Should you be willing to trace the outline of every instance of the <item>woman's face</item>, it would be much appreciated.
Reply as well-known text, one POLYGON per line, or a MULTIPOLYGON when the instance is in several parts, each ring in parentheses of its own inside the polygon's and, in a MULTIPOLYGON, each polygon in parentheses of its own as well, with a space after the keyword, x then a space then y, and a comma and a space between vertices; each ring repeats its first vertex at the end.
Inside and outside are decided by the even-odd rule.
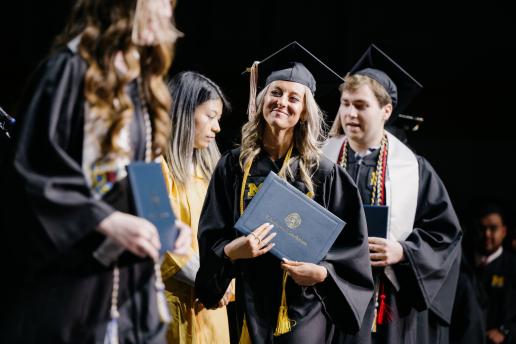
POLYGON ((220 98, 217 99, 209 100, 197 106, 194 115, 194 148, 199 149, 203 149, 208 147, 210 143, 214 141, 216 134, 221 131, 219 123, 223 109, 223 104, 220 98))
POLYGON ((305 106, 305 93, 306 87, 303 85, 295 82, 285 81, 273 81, 270 85, 265 96, 262 112, 265 120, 267 122, 268 126, 277 130, 288 130, 294 128, 303 114, 305 106))

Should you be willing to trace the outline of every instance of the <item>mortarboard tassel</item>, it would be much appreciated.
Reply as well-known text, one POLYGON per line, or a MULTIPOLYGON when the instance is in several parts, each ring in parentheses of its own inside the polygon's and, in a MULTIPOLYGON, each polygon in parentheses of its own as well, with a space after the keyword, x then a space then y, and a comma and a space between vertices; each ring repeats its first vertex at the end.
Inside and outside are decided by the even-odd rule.
POLYGON ((382 325, 392 320, 392 312, 386 300, 387 296, 385 292, 384 282, 379 277, 377 282, 378 286, 378 290, 375 294, 375 303, 374 318, 371 331, 373 333, 377 332, 377 325, 382 325))
POLYGON ((380 296, 380 302, 377 319, 377 323, 380 325, 382 325, 384 320, 385 310, 385 305, 386 307, 385 300, 385 295, 383 292, 380 296))
POLYGON ((245 315, 244 316, 242 327, 241 334, 239 341, 239 344, 250 344, 252 343, 249 335, 249 331, 247 325, 247 323, 245 315))
POLYGON ((375 305, 374 313, 374 317, 372 326, 371 331, 372 333, 376 333, 377 331, 377 309, 375 305))
MULTIPOLYGON (((280 307, 278 317, 277 326, 274 333, 274 336, 278 336, 291 331, 292 327, 291 321, 288 316, 288 308, 286 300, 286 289, 285 291, 288 276, 287 271, 283 270, 282 289, 282 294, 280 307)), ((252 164, 252 160, 246 163, 243 174, 240 197, 240 215, 242 215, 244 211, 244 198, 246 185, 252 164)), ((282 166, 280 170, 279 175, 286 179, 285 172, 289 163, 294 145, 292 144, 287 152, 282 166)), ((240 340, 240 344, 245 344, 242 341, 245 336, 249 337, 245 316, 242 329, 242 334, 240 340)), ((251 79, 253 79, 252 74, 253 67, 257 67, 257 62, 255 62, 251 68, 251 79)), ((250 109, 254 108, 256 111, 256 107, 254 104, 250 109)), ((310 193, 307 196, 312 197, 310 193)), ((251 99, 249 103, 251 104, 251 99)))
POLYGON ((379 298, 380 298, 380 302, 378 312, 378 316, 377 321, 378 325, 381 325, 388 322, 393 319, 392 318, 392 313, 389 306, 386 301, 386 296, 384 284, 385 283, 381 282, 381 292, 379 298))
POLYGON ((159 317, 161 322, 167 324, 171 322, 171 317, 169 312, 167 303, 166 298, 164 294, 165 287, 161 276, 160 263, 154 264, 155 274, 155 286, 157 301, 157 308, 159 317))
POLYGON ((276 329, 273 336, 279 336, 286 333, 291 331, 292 326, 291 325, 291 321, 288 316, 288 308, 286 300, 286 284, 288 276, 287 271, 283 271, 282 293, 281 302, 278 317, 276 329))
POLYGON ((380 281, 380 277, 375 278, 374 298, 374 303, 375 301, 374 310, 374 314, 372 326, 371 330, 372 334, 377 332, 377 325, 378 309, 379 305, 378 301, 379 299, 380 281))
POLYGON ((257 85, 258 79, 258 68, 259 62, 255 61, 251 67, 246 70, 251 73, 250 74, 250 85, 248 109, 248 118, 250 119, 256 116, 257 109, 256 108, 257 85))

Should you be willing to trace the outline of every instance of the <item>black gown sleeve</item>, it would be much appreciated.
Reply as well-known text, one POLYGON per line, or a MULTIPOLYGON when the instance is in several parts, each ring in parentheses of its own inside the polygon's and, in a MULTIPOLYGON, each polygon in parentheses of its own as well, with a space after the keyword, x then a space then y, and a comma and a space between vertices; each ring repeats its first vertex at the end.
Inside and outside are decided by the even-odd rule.
POLYGON ((65 252, 89 233, 95 230, 96 226, 114 210, 108 204, 94 198, 83 174, 81 165, 82 153, 83 121, 84 108, 83 85, 86 63, 77 55, 67 49, 52 56, 38 68, 20 116, 13 161, 14 178, 21 184, 21 193, 15 196, 21 198, 35 218, 38 225, 33 227, 43 231, 42 235, 48 238, 47 244, 49 252, 65 252))
POLYGON ((365 217, 360 196, 357 188, 347 173, 340 166, 334 165, 322 186, 321 198, 320 203, 347 223, 327 255, 321 263, 329 271, 326 281, 316 287, 322 299, 325 308, 337 326, 348 333, 355 333, 361 325, 365 312, 373 293, 374 286, 369 258, 365 217))
POLYGON ((224 294, 235 273, 234 263, 225 257, 223 248, 237 236, 233 227, 235 222, 234 213, 235 206, 234 201, 234 183, 236 178, 233 170, 235 165, 230 151, 220 159, 210 181, 200 218, 198 234, 200 261, 200 267, 196 275, 195 288, 196 295, 207 308, 212 308, 216 306, 224 294))
POLYGON ((418 202, 413 230, 406 240, 401 242, 407 262, 393 266, 400 281, 400 293, 403 300, 418 310, 429 309, 441 319, 448 324, 450 323, 460 267, 461 253, 461 240, 462 234, 459 222, 447 192, 441 180, 432 167, 425 159, 418 157, 419 169, 419 187, 418 202))

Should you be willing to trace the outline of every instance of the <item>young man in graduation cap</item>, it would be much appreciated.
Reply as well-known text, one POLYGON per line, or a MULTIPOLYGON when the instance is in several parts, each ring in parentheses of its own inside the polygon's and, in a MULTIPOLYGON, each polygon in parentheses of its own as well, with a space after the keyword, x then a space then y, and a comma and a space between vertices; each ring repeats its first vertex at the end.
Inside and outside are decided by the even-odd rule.
POLYGON ((371 205, 368 224, 381 222, 376 215, 385 217, 385 227, 382 234, 370 235, 368 242, 375 283, 375 293, 370 302, 364 323, 359 334, 350 341, 361 343, 431 343, 447 341, 447 334, 457 282, 460 260, 460 246, 461 232, 458 220, 443 183, 429 163, 423 158, 415 154, 402 142, 384 129, 387 121, 403 111, 411 99, 422 87, 419 83, 377 47, 372 45, 352 69, 341 86, 341 103, 324 151, 328 158, 346 168, 359 187, 364 205, 371 205))
POLYGON ((322 113, 314 99, 315 88, 332 82, 335 88, 342 79, 295 41, 264 60, 255 63, 251 69, 251 89, 249 107, 249 121, 243 126, 241 147, 222 155, 211 179, 199 225, 200 267, 196 280, 196 292, 200 301, 208 308, 216 307, 232 278, 236 278, 236 323, 231 324, 239 331, 233 342, 248 343, 331 343, 336 326, 344 333, 357 333, 373 291, 373 283, 367 248, 366 224, 357 188, 344 170, 324 157, 320 149, 323 119, 322 113), (265 178, 273 171, 347 223, 328 253, 319 264, 303 262, 282 261, 267 252, 274 246, 275 228, 266 223, 246 236, 239 235, 233 227, 265 178), (261 85, 266 76, 264 87, 256 98, 256 84, 258 76, 261 85))

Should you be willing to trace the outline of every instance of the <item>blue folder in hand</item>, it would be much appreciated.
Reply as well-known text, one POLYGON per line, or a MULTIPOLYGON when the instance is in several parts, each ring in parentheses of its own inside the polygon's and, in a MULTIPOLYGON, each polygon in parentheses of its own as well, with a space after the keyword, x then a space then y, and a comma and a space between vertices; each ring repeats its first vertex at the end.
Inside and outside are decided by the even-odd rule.
POLYGON ((175 216, 172 210, 160 163, 155 163, 133 162, 127 166, 128 177, 135 209, 137 216, 145 218, 156 226, 159 234, 161 244, 160 255, 163 255, 167 250, 171 250, 178 235, 178 230, 175 225, 175 216))
POLYGON ((387 238, 388 232, 389 208, 390 207, 386 206, 364 205, 364 209, 368 230, 368 237, 374 237, 387 238))
POLYGON ((346 223, 271 171, 259 190, 235 225, 236 229, 246 235, 267 221, 275 227, 270 231, 278 233, 272 241, 275 245, 270 252, 280 259, 285 258, 295 261, 314 263, 319 263, 328 252, 346 223))

